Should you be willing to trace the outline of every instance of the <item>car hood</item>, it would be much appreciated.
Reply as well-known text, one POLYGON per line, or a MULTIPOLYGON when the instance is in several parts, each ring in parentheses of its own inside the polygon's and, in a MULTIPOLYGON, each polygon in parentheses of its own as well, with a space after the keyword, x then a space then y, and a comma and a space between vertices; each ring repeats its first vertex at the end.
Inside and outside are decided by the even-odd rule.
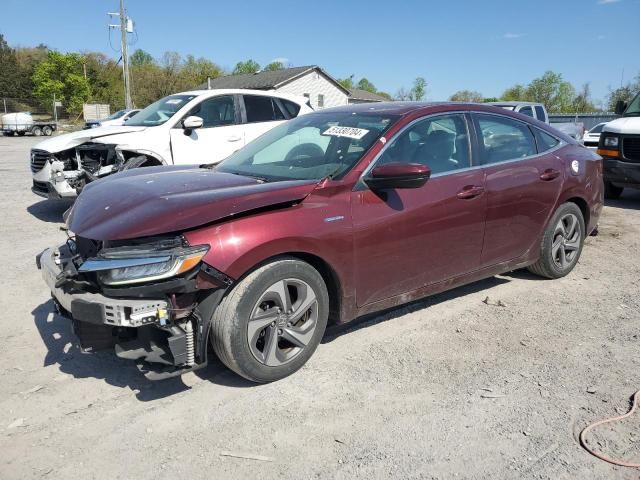
POLYGON ((116 174, 107 178, 90 183, 85 187, 66 216, 68 229, 81 237, 97 240, 118 240, 143 237, 183 231, 248 211, 304 199, 315 187, 318 181, 296 180, 264 183, 256 179, 193 166, 147 167, 116 174))
POLYGON ((624 117, 608 122, 604 127, 603 131, 615 133, 628 134, 640 134, 640 117, 624 117))
POLYGON ((125 134, 143 131, 148 127, 140 127, 119 125, 121 126, 106 126, 78 131, 56 136, 40 142, 33 147, 33 149, 43 150, 52 153, 56 153, 90 141, 94 141, 101 138, 120 134, 125 134))

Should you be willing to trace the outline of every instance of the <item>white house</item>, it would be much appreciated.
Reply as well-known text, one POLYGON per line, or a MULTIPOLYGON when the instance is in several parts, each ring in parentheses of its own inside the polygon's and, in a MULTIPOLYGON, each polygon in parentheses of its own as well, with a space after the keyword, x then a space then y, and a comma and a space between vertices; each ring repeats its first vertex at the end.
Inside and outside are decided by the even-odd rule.
POLYGON ((319 109, 355 103, 378 101, 384 101, 384 97, 375 98, 375 94, 368 93, 366 100, 360 93, 355 100, 352 96, 353 90, 346 89, 333 78, 318 66, 313 65, 309 66, 296 67, 272 71, 262 71, 250 74, 231 75, 210 79, 207 83, 200 85, 197 89, 242 89, 271 90, 307 97, 312 108, 319 109))

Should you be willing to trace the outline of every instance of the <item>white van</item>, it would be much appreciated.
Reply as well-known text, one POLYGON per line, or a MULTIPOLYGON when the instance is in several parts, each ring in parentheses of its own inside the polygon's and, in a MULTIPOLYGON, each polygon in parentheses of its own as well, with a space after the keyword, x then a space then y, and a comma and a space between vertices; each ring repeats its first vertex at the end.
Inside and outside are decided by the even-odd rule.
POLYGON ((106 126, 83 130, 51 138, 35 145, 31 151, 31 168, 33 175, 33 192, 47 198, 75 198, 86 183, 119 171, 139 167, 159 165, 217 163, 265 132, 287 120, 312 111, 305 98, 272 92, 253 90, 202 90, 174 94, 157 101, 139 112, 120 126, 106 126))
POLYGON ((606 123, 600 136, 597 153, 603 157, 604 168, 605 198, 615 199, 620 196, 624 188, 640 188, 640 91, 628 105, 624 101, 619 101, 616 106, 616 114, 622 114, 622 117, 606 123))

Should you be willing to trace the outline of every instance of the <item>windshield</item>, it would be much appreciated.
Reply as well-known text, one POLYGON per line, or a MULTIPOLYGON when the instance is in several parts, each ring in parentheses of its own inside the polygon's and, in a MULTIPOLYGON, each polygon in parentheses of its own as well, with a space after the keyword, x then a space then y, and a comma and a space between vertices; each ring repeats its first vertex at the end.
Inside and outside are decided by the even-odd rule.
POLYGON ((195 97, 195 95, 171 95, 157 101, 143 109, 125 122, 126 126, 155 126, 163 124, 171 118, 178 110, 195 97))
POLYGON ((633 100, 632 100, 627 108, 624 113, 623 116, 640 116, 640 93, 638 93, 633 100))
POLYGON ((347 172, 399 117, 392 115, 383 115, 375 113, 346 113, 319 112, 298 117, 271 130, 232 155, 217 166, 216 171, 260 178, 266 181, 281 180, 304 180, 321 179, 328 176, 335 178, 347 172))
POLYGON ((589 129, 589 133, 597 134, 601 133, 605 124, 606 123, 602 123, 595 126, 590 130, 589 129))
POLYGON ((124 116, 127 111, 128 110, 122 110, 118 111, 106 118, 106 120, 112 120, 117 119, 123 116, 124 116))

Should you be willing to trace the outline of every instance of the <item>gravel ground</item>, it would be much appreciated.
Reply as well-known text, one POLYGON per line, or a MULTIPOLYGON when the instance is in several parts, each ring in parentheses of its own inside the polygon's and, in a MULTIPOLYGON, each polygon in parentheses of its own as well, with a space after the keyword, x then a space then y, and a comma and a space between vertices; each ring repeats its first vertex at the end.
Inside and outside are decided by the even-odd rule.
MULTIPOLYGON (((84 354, 75 347, 67 321, 54 314, 48 291, 35 267, 34 256, 45 247, 63 240, 60 215, 69 205, 41 200, 29 191, 28 151, 37 139, 0 137, 0 189, 4 203, 0 246, 6 255, 4 288, 0 292, 4 343, 0 351, 0 475, 1 479, 52 478, 296 478, 463 478, 638 479, 639 470, 613 466, 593 457, 579 446, 576 436, 588 423, 628 411, 630 395, 640 388, 640 192, 628 192, 604 209, 599 236, 588 238, 579 266, 567 278, 547 282, 522 272, 499 276, 379 315, 366 318, 344 328, 332 328, 308 365, 291 377, 271 385, 253 386, 216 364, 200 372, 160 383, 145 381, 133 364, 106 353, 84 354), (504 307, 482 303, 488 295, 492 303, 502 300, 504 307), (224 456, 228 453, 260 457, 255 459, 224 456)), ((595 430, 592 443, 610 454, 640 461, 640 413, 623 422, 595 430)))

